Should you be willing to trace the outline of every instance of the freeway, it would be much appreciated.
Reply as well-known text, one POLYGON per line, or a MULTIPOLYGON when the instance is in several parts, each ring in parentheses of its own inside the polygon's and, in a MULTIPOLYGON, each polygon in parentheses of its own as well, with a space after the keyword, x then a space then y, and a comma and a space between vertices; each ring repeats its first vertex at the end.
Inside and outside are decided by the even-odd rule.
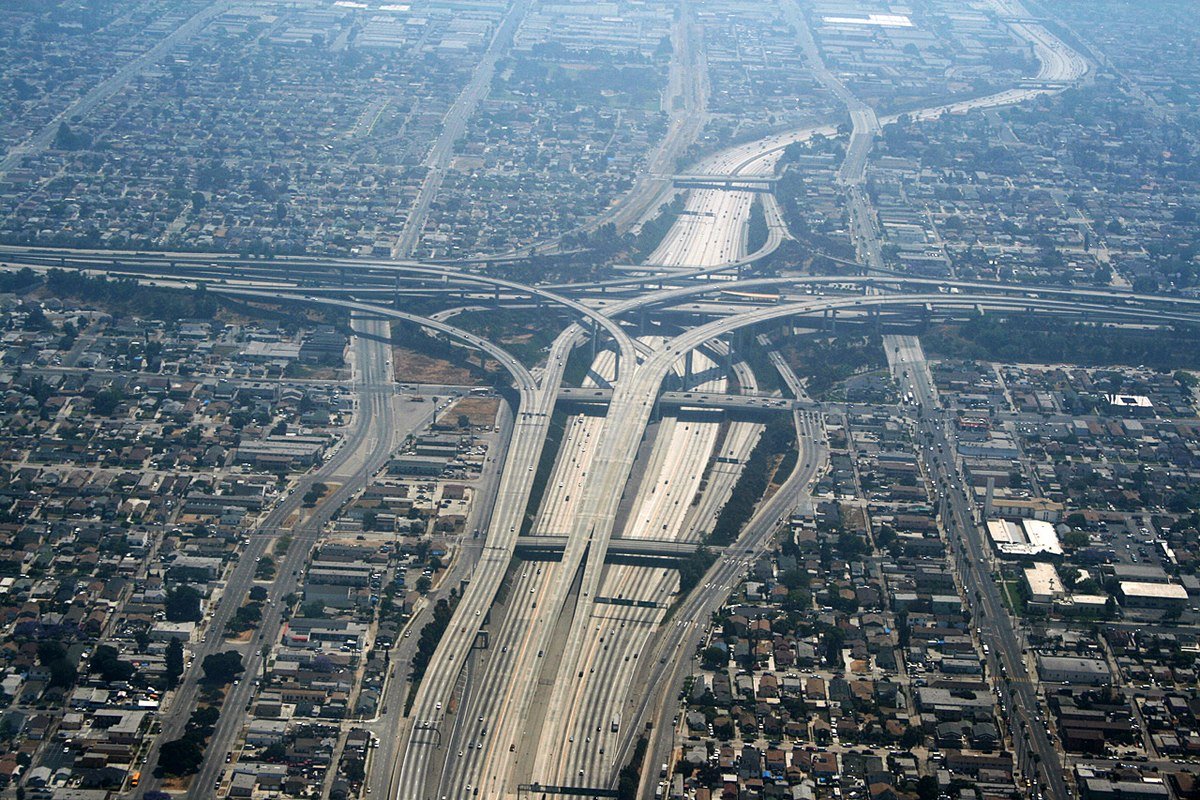
MULTIPOLYGON (((538 674, 546 648, 542 630, 554 624, 550 595, 565 576, 558 562, 521 563, 519 575, 513 573, 506 601, 493 610, 499 619, 490 626, 491 638, 489 650, 473 654, 473 665, 478 677, 467 685, 453 718, 454 726, 442 755, 445 760, 437 785, 430 787, 430 797, 461 796, 481 785, 493 797, 507 785, 510 771, 529 756, 527 742, 521 735, 530 714, 522 686, 513 676, 538 674)), ((603 420, 599 417, 575 414, 566 420, 562 441, 546 487, 545 498, 531 529, 534 535, 555 533, 566 525, 590 467, 603 420)), ((600 380, 610 380, 615 365, 612 352, 599 352, 591 369, 600 380)))
MULTIPOLYGON (((544 783, 607 787, 614 782, 619 765, 615 755, 626 728, 611 726, 613 718, 628 717, 629 698, 638 691, 634 676, 642 653, 647 651, 678 580, 675 571, 625 565, 608 567, 602 576, 598 597, 614 597, 660 604, 659 608, 632 608, 594 602, 577 607, 575 614, 587 614, 579 661, 563 659, 552 687, 540 730, 529 732, 538 737, 539 747, 531 778, 544 783)), ((663 419, 658 425, 632 505, 624 519, 623 535, 627 539, 655 537, 670 540, 695 540, 699 532, 687 528, 691 500, 701 491, 701 478, 717 444, 722 418, 707 411, 663 419)), ((698 392, 724 389, 725 379, 705 355, 696 354, 698 373, 712 376, 697 387, 698 392)), ((722 449, 735 449, 742 457, 754 439, 732 432, 722 449)), ((682 375, 682 364, 676 361, 673 370, 682 375)))
MULTIPOLYGON (((1028 295, 1032 301, 1044 297, 1083 298, 1100 302, 1113 302, 1132 306, 1200 308, 1200 299, 1182 296, 1165 296, 1110 289, 1074 287, 1028 286, 993 282, 919 278, 898 274, 867 276, 790 276, 701 283, 663 289, 597 307, 571 300, 547 289, 470 273, 462 273, 458 276, 464 280, 512 289, 523 294, 532 294, 563 305, 605 327, 613 338, 622 342, 623 358, 628 361, 632 352, 639 349, 613 319, 631 311, 696 295, 739 289, 750 289, 786 285, 835 286, 840 285, 933 287, 950 291, 969 290, 1011 295, 1028 295)), ((57 262, 60 252, 28 247, 0 246, 5 261, 14 264, 30 263, 45 268, 47 261, 57 262)), ((112 254, 103 255, 98 251, 73 251, 86 263, 96 265, 88 268, 98 273, 121 274, 129 270, 114 267, 112 254)), ((139 274, 168 277, 180 266, 166 256, 154 256, 157 268, 144 270, 139 274)), ((395 267, 423 274, 447 277, 455 271, 447 267, 429 267, 417 264, 399 264, 395 267)), ((209 285, 209 290, 235 293, 235 288, 209 285)), ((280 269, 288 269, 292 262, 283 260, 276 263, 280 269)), ((644 277, 635 280, 643 284, 655 281, 644 277)), ((370 267, 387 269, 387 261, 370 267)), ((293 288, 284 283, 284 290, 293 288)), ((318 291, 307 287, 306 292, 318 291)))
MULTIPOLYGON (((321 266, 470 281, 541 296, 561 304, 609 330, 620 355, 612 357, 613 397, 607 418, 573 417, 554 484, 538 519, 538 529, 569 534, 562 564, 522 571, 494 638, 518 643, 511 660, 468 661, 466 654, 487 617, 509 562, 567 355, 581 333, 576 326, 557 340, 540 382, 500 349, 439 322, 359 302, 326 300, 301 288, 291 299, 328 303, 424 324, 492 354, 513 374, 522 395, 487 537, 469 588, 415 698, 413 714, 389 738, 389 752, 405 753, 385 780, 374 774, 372 786, 389 785, 388 793, 407 798, 446 788, 478 790, 480 776, 492 780, 488 792, 506 784, 500 767, 523 730, 535 730, 546 743, 592 736, 581 721, 629 704, 619 689, 632 685, 629 663, 647 667, 647 643, 656 626, 654 612, 619 622, 595 598, 616 593, 658 597, 670 579, 663 571, 604 567, 603 553, 622 520, 621 502, 663 379, 689 353, 714 337, 754 322, 865 304, 858 298, 817 299, 746 313, 702 327, 653 350, 643 367, 637 367, 637 348, 614 319, 619 312, 676 297, 671 289, 599 312, 548 290, 466 274, 450 268, 382 262, 309 260, 321 266), (546 717, 530 717, 539 676, 559 680, 546 717), (432 725, 460 756, 454 764, 434 753, 432 725), (486 722, 473 712, 499 698, 499 720, 486 722), (555 667, 538 669, 541 660, 554 641, 555 667), (572 684, 586 671, 599 677, 572 684)), ((746 222, 753 197, 748 191, 706 190, 688 192, 685 212, 650 260, 672 283, 730 271, 774 249, 787 233, 774 198, 765 197, 770 236, 759 254, 745 255, 746 222)), ((682 513, 679 502, 698 487, 667 476, 691 474, 716 443, 711 424, 676 420, 661 424, 626 527, 681 537, 695 536, 719 504, 720 492, 708 491, 698 511, 682 513)), ((430 153, 429 171, 396 252, 410 252, 469 113, 487 88, 486 80, 525 6, 518 0, 493 39, 487 58, 446 118, 446 130, 430 153)), ((601 747, 538 747, 538 736, 530 736, 515 761, 545 777, 610 782, 619 759, 611 735, 601 747)), ((697 171, 770 176, 784 147, 832 128, 816 125, 734 148, 707 160, 697 171)), ((881 123, 869 109, 845 97, 855 127, 839 179, 857 199, 860 234, 870 212, 859 190, 872 138, 881 123)), ((732 584, 744 562, 729 555, 714 568, 714 579, 685 603, 677 625, 661 641, 680 644, 699 634, 693 621, 732 584)), ((941 304, 977 302, 995 307, 1098 308, 1102 306, 1041 298, 999 300, 983 292, 1003 289, 971 285, 976 294, 869 298, 871 304, 941 304)), ((1043 65, 1039 80, 1075 80, 1072 62, 1042 30, 1015 23, 1034 43, 1043 65)), ((211 269, 206 256, 160 256, 155 264, 135 257, 113 273, 148 265, 150 271, 211 269)), ((919 119, 941 112, 1017 102, 1047 89, 1016 90, 918 112, 919 119)), ((782 508, 773 497, 746 531, 746 547, 753 550, 767 542, 782 508)), ((214 627, 240 599, 253 572, 249 560, 236 571, 214 627)), ((682 662, 673 662, 664 648, 653 674, 641 688, 678 675, 682 662)), ((245 273, 300 268, 306 261, 283 259, 239 265, 245 273)), ((816 441, 815 419, 796 411, 802 442, 816 441)), ((733 454, 745 451, 752 440, 750 425, 727 441, 733 454)), ((221 287, 222 292, 277 299, 286 295, 262 289, 221 287)), ((207 762, 195 786, 202 792, 221 767, 207 762)), ((383 447, 381 438, 360 465, 351 468, 349 486, 383 447)), ((806 446, 806 459, 795 478, 806 483, 817 467, 806 446)), ((220 753, 233 725, 226 720, 209 754, 220 753)), ((249 688, 236 686, 229 707, 238 709, 249 688)), ((644 277, 584 286, 637 285, 644 277)), ((635 725, 620 728, 625 752, 635 725)), ((645 691, 632 719, 641 719, 649 693, 645 691)), ((265 552, 264 539, 255 539, 250 554, 265 552)), ((1130 308, 1130 316, 1154 316, 1152 310, 1130 308)), ((386 394, 366 391, 372 405, 386 394)), ((719 476, 727 486, 737 471, 719 476)))
MULTIPOLYGON (((995 298, 988 295, 956 295, 934 294, 898 297, 884 296, 865 298, 814 298, 804 302, 756 310, 694 330, 671 342, 638 370, 633 381, 622 383, 622 387, 633 384, 631 388, 614 394, 614 405, 619 402, 628 413, 609 414, 609 419, 619 421, 619 429, 610 441, 604 442, 600 465, 616 472, 618 459, 622 457, 621 447, 626 447, 631 439, 635 447, 649 414, 647 400, 651 401, 667 370, 678 362, 685 350, 697 347, 712 338, 744 325, 801 312, 817 312, 824 308, 851 307, 862 304, 937 304, 971 302, 984 303, 995 302, 995 298)), ((513 448, 525 455, 507 460, 498 507, 502 507, 506 497, 510 510, 496 513, 500 523, 493 525, 493 530, 501 534, 498 538, 503 542, 504 520, 511 519, 514 526, 525 504, 528 489, 519 485, 528 481, 518 465, 527 465, 529 471, 536 462, 527 443, 513 448), (511 499, 519 495, 521 500, 511 499)), ((417 719, 437 721, 442 702, 431 698, 450 696, 447 688, 456 682, 457 670, 448 669, 440 671, 432 671, 421 691, 429 699, 417 706, 431 715, 417 719), (435 682, 441 683, 440 691, 426 690, 426 686, 435 682)), ((503 553, 498 557, 481 556, 481 567, 471 587, 497 585, 507 566, 511 550, 500 547, 503 553)), ((536 422, 530 420, 539 416, 528 411, 533 406, 523 402, 521 417, 526 433, 524 439, 540 445, 543 436, 536 422), (528 433, 537 430, 537 436, 528 433)), ((493 591, 468 592, 460 609, 484 612, 490 607, 493 591)), ((1008 301, 1020 307, 1039 306, 1061 309, 1070 309, 1085 304, 1039 298, 1008 301)), ((531 376, 516 369, 516 365, 501 352, 492 351, 505 364, 512 364, 523 393, 534 392, 531 376)), ((552 373, 545 380, 538 393, 550 403, 557 392, 557 379, 552 373)), ((407 752, 409 757, 404 760, 401 769, 413 769, 410 765, 420 761, 420 744, 410 739, 407 752)), ((473 630, 460 638, 452 632, 447 638, 460 653, 464 652, 473 638, 473 630)), ((353 308, 404 318, 411 316, 387 309, 378 309, 368 305, 339 301, 353 308)), ((592 500, 592 519, 604 520, 605 506, 602 498, 592 500)), ((563 355, 570 345, 559 342, 549 362, 552 366, 561 364, 563 355)), ((447 650, 444 667, 454 663, 454 650, 447 650)), ((600 563, 598 543, 596 552, 590 557, 589 566, 600 563)), ((411 795, 402 785, 397 791, 398 796, 420 796, 419 792, 411 795)), ((1148 309, 1129 309, 1130 313, 1144 314, 1155 313, 1148 309)), ((522 441, 522 434, 514 433, 515 442, 522 441)), ((488 343, 470 342, 486 349, 488 343)), ((601 484, 611 491, 614 483, 601 484)), ((278 293, 269 293, 271 297, 279 297, 278 293)))
POLYGON ((447 726, 451 699, 478 632, 486 619, 510 564, 531 488, 531 479, 548 434, 552 409, 569 352, 583 336, 579 326, 571 326, 554 341, 540 386, 522 386, 520 408, 505 461, 485 547, 471 581, 460 600, 451 623, 434 654, 423 681, 415 691, 411 713, 405 717, 395 734, 404 744, 389 781, 389 793, 401 799, 426 797, 430 784, 441 780, 437 769, 438 745, 450 730, 447 726))
POLYGON ((939 512, 948 539, 958 546, 958 568, 972 612, 985 640, 994 646, 986 657, 993 680, 1002 675, 1013 680, 1003 680, 1006 703, 1017 716, 1018 724, 1009 726, 1017 758, 1032 794, 1041 783, 1049 800, 1066 800, 1071 796, 1063 776, 1057 750, 1047 736, 1043 726, 1029 716, 1039 708, 1038 684, 1030 678, 1020 642, 989 569, 983 526, 976 524, 977 516, 963 487, 967 485, 955 464, 956 443, 953 427, 943 415, 919 342, 914 337, 893 337, 900 348, 897 362, 902 368, 901 383, 912 390, 918 410, 918 427, 924 447, 921 454, 940 495, 939 512))
MULTIPOLYGON (((705 283, 666 289, 618 302, 604 308, 606 315, 616 317, 651 306, 667 306, 675 301, 699 295, 738 290, 750 290, 791 285, 819 287, 853 286, 886 288, 907 286, 945 290, 952 293, 940 295, 947 301, 961 300, 969 295, 960 292, 995 293, 994 299, 1012 295, 1012 303, 1023 303, 1022 294, 1032 303, 1044 298, 1083 299, 1089 301, 1088 306, 1093 308, 1110 301, 1133 310, 1140 309, 1166 308, 1200 309, 1200 297, 1154 295, 1099 288, 1034 286, 978 281, 921 278, 898 275, 882 276, 791 276, 744 279, 730 282, 705 283)), ((745 308, 741 305, 729 304, 735 308, 745 308)))
POLYGON ((1068 83, 1076 82, 1084 77, 1089 70, 1089 65, 1085 58, 1048 31, 1041 23, 1031 21, 1031 16, 1020 0, 992 0, 989 4, 1009 25, 1013 32, 1030 44, 1039 63, 1039 71, 1036 76, 1036 80, 1047 82, 1068 83))

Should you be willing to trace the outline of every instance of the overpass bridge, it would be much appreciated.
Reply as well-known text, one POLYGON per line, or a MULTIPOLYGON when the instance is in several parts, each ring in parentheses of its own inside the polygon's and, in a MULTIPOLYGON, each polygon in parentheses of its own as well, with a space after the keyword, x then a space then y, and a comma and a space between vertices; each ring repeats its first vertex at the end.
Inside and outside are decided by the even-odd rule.
MULTIPOLYGON (((763 395, 745 394, 741 395, 694 391, 667 391, 660 394, 657 403, 660 409, 668 408, 713 409, 744 413, 769 415, 781 413, 790 413, 795 409, 814 410, 820 407, 817 403, 763 395)), ((612 388, 579 387, 559 387, 557 402, 566 405, 588 405, 607 406, 612 397, 612 388)))
POLYGON ((731 173, 729 174, 679 174, 672 176, 672 182, 675 187, 684 188, 710 188, 742 191, 765 192, 770 191, 780 178, 774 175, 755 175, 731 173))
MULTIPOLYGON (((700 542, 688 542, 672 540, 612 538, 609 542, 605 554, 605 561, 609 563, 636 563, 654 566, 671 566, 694 555, 701 546, 700 542)), ((520 535, 516 539, 515 553, 534 560, 560 560, 568 544, 568 535, 520 535)))

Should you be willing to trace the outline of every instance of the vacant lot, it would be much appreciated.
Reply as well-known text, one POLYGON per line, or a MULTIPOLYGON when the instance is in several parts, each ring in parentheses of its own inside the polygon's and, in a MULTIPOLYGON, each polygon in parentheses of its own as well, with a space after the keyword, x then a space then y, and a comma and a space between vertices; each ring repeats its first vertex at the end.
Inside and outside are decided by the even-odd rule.
POLYGON ((407 383, 439 383, 455 385, 473 385, 475 381, 467 368, 453 364, 449 361, 427 355, 399 346, 393 346, 393 356, 397 381, 407 383))
POLYGON ((472 426, 493 426, 500 403, 499 398, 489 397, 464 397, 446 410, 439 420, 441 424, 455 425, 459 415, 466 415, 472 426))

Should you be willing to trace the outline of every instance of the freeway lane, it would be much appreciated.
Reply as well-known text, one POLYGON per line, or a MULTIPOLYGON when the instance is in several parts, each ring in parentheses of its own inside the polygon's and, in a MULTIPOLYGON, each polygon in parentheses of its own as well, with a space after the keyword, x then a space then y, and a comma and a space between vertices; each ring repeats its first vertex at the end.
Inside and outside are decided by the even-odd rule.
MULTIPOLYGON (((540 661, 537 636, 542 626, 551 623, 548 591, 563 576, 559 564, 554 562, 524 562, 505 603, 494 608, 489 649, 472 655, 479 664, 479 678, 466 686, 456 718, 456 727, 445 748, 446 765, 431 796, 460 796, 481 785, 493 796, 509 783, 508 775, 518 762, 528 758, 528 741, 517 735, 523 728, 527 709, 516 702, 518 687, 512 676, 537 673, 540 661)), ((552 534, 564 529, 590 465, 603 420, 596 416, 574 415, 567 419, 560 448, 532 529, 533 534, 552 534)), ((610 351, 599 352, 593 364, 593 371, 602 381, 611 379, 615 359, 610 351)))
MULTIPOLYGON (((431 608, 440 599, 449 600, 450 589, 459 587, 462 581, 470 579, 486 546, 486 537, 464 541, 439 587, 418 610, 408 622, 405 629, 409 635, 399 639, 388 655, 390 667, 380 702, 381 710, 377 717, 363 723, 378 739, 380 744, 371 751, 367 764, 365 783, 370 793, 378 792, 381 798, 389 796, 395 764, 399 761, 404 743, 395 734, 398 720, 402 715, 407 688, 406 671, 414 656, 419 638, 410 635, 419 630, 429 621, 431 608)), ((464 529, 487 531, 491 525, 492 505, 497 493, 500 469, 493 467, 485 470, 475 491, 476 501, 464 529)), ((501 404, 497 425, 501 433, 495 437, 489 458, 495 465, 504 463, 512 431, 512 418, 507 404, 501 404)))
MULTIPOLYGON (((935 287, 940 289, 994 292, 1003 295, 1027 295, 1033 300, 1043 297, 1085 298, 1090 300, 1149 306, 1200 308, 1200 299, 1181 296, 1164 296, 1109 289, 1070 287, 1030 286, 979 281, 929 279, 890 274, 875 276, 793 276, 749 279, 727 282, 712 282, 665 289, 623 300, 600 309, 578 304, 581 313, 594 320, 605 318, 605 327, 614 338, 627 336, 612 319, 633 310, 699 294, 707 294, 726 290, 759 288, 768 286, 849 284, 884 287, 893 286, 935 287)), ((56 261, 58 256, 49 256, 40 248, 15 248, 0 246, 0 252, 8 263, 19 264, 27 260, 44 268, 46 260, 56 261)), ((470 274, 462 279, 497 285, 509 285, 525 294, 539 294, 557 303, 561 295, 514 282, 470 274)), ((86 263, 96 263, 92 271, 110 274, 122 274, 125 270, 113 267, 111 255, 105 259, 89 252, 86 263)), ((172 267, 162 258, 155 270, 146 270, 143 274, 170 278, 172 267)), ((251 291, 210 285, 208 290, 232 293, 251 291)), ((423 272, 442 275, 450 271, 446 268, 422 268, 423 272)), ((633 342, 623 343, 623 352, 637 349, 633 342)), ((323 297, 314 297, 314 302, 337 302, 323 297)), ((382 307, 364 304, 364 308, 378 309, 382 307)), ((287 261, 276 264, 281 269, 285 269, 287 261)), ((641 283, 654 282, 641 278, 636 280, 641 283)), ((283 286, 283 291, 293 290, 291 286, 283 286)), ((564 303, 575 303, 563 298, 564 303)))
MULTIPOLYGON (((410 262, 330 259, 291 259, 267 261, 249 260, 239 266, 243 274, 270 278, 279 275, 274 285, 295 295, 290 298, 312 301, 325 296, 321 288, 297 286, 297 280, 315 276, 305 274, 304 269, 335 270, 337 279, 343 281, 347 274, 359 270, 390 275, 398 280, 409 275, 437 277, 447 283, 451 280, 512 290, 560 305, 606 330, 616 344, 626 365, 635 363, 637 348, 619 324, 587 305, 545 288, 476 273, 464 273, 454 268, 410 262)), ((216 272, 212 263, 195 263, 172 254, 154 255, 91 251, 80 251, 70 259, 72 265, 87 268, 97 273, 138 278, 149 275, 167 278, 191 277, 196 281, 203 281, 210 291, 236 295, 267 297, 262 286, 210 285, 216 272)), ((0 246, 0 252, 8 263, 28 263, 43 267, 53 266, 61 257, 35 248, 15 248, 0 246)))
MULTIPOLYGON (((282 598, 296 589, 302 570, 312 548, 319 539, 325 525, 339 507, 364 488, 376 472, 383 468, 398 442, 394 388, 395 384, 386 323, 378 319, 363 319, 352 315, 351 328, 356 332, 353 362, 360 399, 358 407, 363 422, 320 474, 341 484, 329 494, 318 510, 292 529, 295 540, 278 566, 278 577, 268 588, 267 609, 282 608, 282 598)), ((224 769, 224 755, 232 746, 242 727, 242 716, 238 711, 251 702, 254 676, 261 674, 261 644, 276 641, 281 623, 277 615, 265 613, 259 637, 241 646, 228 646, 242 652, 246 679, 228 689, 223 707, 235 713, 223 713, 205 754, 205 760, 191 786, 188 797, 201 798, 210 796, 210 786, 218 783, 224 769)), ((249 585, 236 587, 230 581, 231 601, 238 602, 249 589, 249 585)), ((284 516, 268 530, 276 530, 287 524, 284 516)), ((247 559, 250 578, 254 564, 247 559)), ((289 499, 303 498, 298 490, 289 499)), ((214 625, 213 632, 221 630, 214 625)))
MULTIPOLYGON (((628 697, 638 689, 633 677, 663 614, 663 609, 639 609, 594 603, 580 603, 574 613, 588 617, 580 627, 586 632, 579 662, 563 662, 551 689, 543 723, 528 735, 540 738, 531 778, 543 783, 609 787, 615 779, 617 746, 625 729, 611 730, 610 720, 627 714, 628 697)), ((694 539, 685 526, 692 498, 699 492, 701 475, 716 445, 722 415, 702 412, 667 418, 659 423, 646 467, 622 532, 627 538, 694 539)), ((666 603, 674 592, 679 576, 672 570, 625 565, 608 565, 602 575, 599 596, 666 603)), ((722 390, 726 382, 712 361, 698 352, 694 366, 697 373, 711 375, 696 391, 722 390)), ((672 367, 682 375, 682 363, 672 367)))
POLYGON ((442 729, 451 693, 482 620, 491 605, 511 558, 530 488, 529 474, 535 467, 543 445, 567 354, 580 338, 581 330, 574 325, 556 339, 540 389, 527 369, 503 349, 486 340, 442 322, 391 309, 353 301, 250 290, 221 289, 226 293, 265 299, 321 303, 388 318, 408 320, 442 332, 491 355, 513 375, 520 393, 519 408, 492 514, 492 525, 470 584, 462 596, 449 629, 430 662, 426 675, 417 692, 412 715, 400 721, 397 739, 404 740, 389 783, 398 798, 422 797, 428 777, 435 737, 429 729, 442 729))

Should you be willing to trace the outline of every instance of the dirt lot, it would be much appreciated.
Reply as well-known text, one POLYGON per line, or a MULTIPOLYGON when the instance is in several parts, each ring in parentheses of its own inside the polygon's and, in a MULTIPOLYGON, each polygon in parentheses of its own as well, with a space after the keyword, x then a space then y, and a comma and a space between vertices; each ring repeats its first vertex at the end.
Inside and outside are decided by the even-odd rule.
POLYGON ((444 360, 431 357, 406 348, 393 346, 393 356, 397 381, 405 383, 438 383, 456 385, 472 385, 474 380, 468 370, 444 360))
POLYGON ((438 421, 444 424, 455 424, 459 415, 466 415, 469 419, 472 426, 485 426, 489 427, 493 425, 498 411, 500 399, 492 397, 464 397, 446 410, 438 421))

